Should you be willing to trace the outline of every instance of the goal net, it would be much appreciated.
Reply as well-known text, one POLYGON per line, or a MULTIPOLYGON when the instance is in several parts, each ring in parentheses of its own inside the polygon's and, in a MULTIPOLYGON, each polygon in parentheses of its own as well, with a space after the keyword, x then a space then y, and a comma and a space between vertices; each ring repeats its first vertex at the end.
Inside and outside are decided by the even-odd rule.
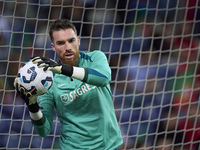
POLYGON ((117 149, 146 149, 150 150, 153 149, 160 150, 164 148, 181 150, 198 150, 200 139, 200 110, 199 103, 200 81, 199 50, 200 28, 200 1, 196 0, 48 0, 0 0, 0 149, 59 149, 59 144, 60 126, 58 118, 54 116, 53 128, 51 134, 44 138, 40 137, 35 131, 32 125, 26 105, 17 94, 13 86, 13 82, 21 65, 28 61, 31 56, 42 56, 51 58, 56 60, 57 56, 51 48, 50 41, 48 34, 48 27, 51 22, 59 18, 63 18, 71 20, 77 28, 81 41, 80 50, 86 52, 88 51, 99 50, 103 51, 106 55, 112 71, 112 80, 110 84, 112 92, 114 105, 117 118, 123 139, 123 144, 117 149))

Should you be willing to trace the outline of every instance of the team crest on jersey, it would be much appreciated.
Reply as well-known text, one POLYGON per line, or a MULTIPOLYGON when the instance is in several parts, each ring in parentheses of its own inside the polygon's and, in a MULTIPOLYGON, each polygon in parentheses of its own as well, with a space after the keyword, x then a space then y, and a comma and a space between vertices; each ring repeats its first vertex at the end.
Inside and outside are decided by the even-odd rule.
POLYGON ((90 91, 91 90, 95 89, 96 87, 97 86, 93 86, 86 84, 82 85, 82 86, 78 88, 73 91, 70 91, 72 92, 66 94, 60 95, 61 101, 64 103, 69 103, 67 102, 72 101, 74 100, 78 97, 79 97, 84 94, 90 91))
POLYGON ((62 95, 60 96, 62 101, 65 103, 67 103, 69 100, 69 95, 67 94, 62 95))

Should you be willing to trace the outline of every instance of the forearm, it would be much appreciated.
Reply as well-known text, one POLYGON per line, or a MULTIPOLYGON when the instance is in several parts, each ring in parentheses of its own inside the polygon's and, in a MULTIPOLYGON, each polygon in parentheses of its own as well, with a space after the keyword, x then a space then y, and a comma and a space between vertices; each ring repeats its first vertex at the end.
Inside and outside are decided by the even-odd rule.
POLYGON ((99 71, 94 69, 88 68, 73 67, 73 72, 71 77, 74 78, 75 78, 82 81, 87 83, 90 84, 98 86, 105 86, 109 83, 111 79, 111 75, 109 71, 107 71, 107 72, 103 70, 103 69, 99 71))
POLYGON ((82 81, 86 81, 87 79, 88 73, 86 68, 74 67, 73 68, 73 72, 71 77, 74 78, 75 78, 82 81))
MULTIPOLYGON (((34 113, 30 112, 29 111, 30 117, 31 119, 36 122, 42 120, 40 119, 44 118, 44 116, 42 112, 40 111, 42 110, 37 110, 39 111, 34 113)), ((45 124, 41 122, 40 125, 45 124)))
POLYGON ((96 69, 97 70, 89 68, 87 70, 88 74, 87 72, 87 81, 85 81, 89 84, 97 86, 106 86, 110 83, 111 79, 111 73, 107 70, 100 69, 102 70, 96 69))
POLYGON ((81 81, 86 81, 87 79, 87 70, 88 69, 79 67, 71 66, 66 64, 62 64, 61 70, 61 74, 77 79, 81 81))
POLYGON ((52 126, 50 122, 45 116, 40 109, 39 111, 35 113, 31 113, 30 111, 30 115, 32 123, 37 133, 38 134, 43 137, 45 137, 49 134, 50 134, 52 128, 50 127, 52 126))
POLYGON ((44 96, 45 98, 48 97, 47 99, 42 99, 40 95, 39 98, 39 108, 37 112, 29 112, 32 123, 37 133, 38 134, 43 137, 44 137, 51 133, 53 121, 53 110, 54 108, 53 101, 51 101, 51 98, 50 98, 45 94, 41 96, 44 96))

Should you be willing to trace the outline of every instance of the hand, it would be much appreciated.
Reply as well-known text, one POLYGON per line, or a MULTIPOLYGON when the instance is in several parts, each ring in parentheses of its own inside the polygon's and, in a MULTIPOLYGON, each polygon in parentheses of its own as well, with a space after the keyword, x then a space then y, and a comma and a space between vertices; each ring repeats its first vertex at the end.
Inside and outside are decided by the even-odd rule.
POLYGON ((54 72, 54 73, 63 74, 68 76, 71 77, 73 73, 73 67, 69 65, 65 64, 61 64, 60 62, 57 62, 49 58, 46 58, 37 56, 35 57, 31 57, 30 60, 31 61, 34 63, 37 63, 37 66, 40 67, 44 67, 44 69, 42 70, 46 71, 50 70, 54 72))
POLYGON ((14 82, 14 86, 16 90, 20 97, 24 100, 27 105, 31 105, 36 103, 37 101, 37 100, 36 96, 34 96, 30 93, 26 93, 24 87, 20 86, 18 83, 18 78, 15 78, 14 82))
POLYGON ((44 69, 42 70, 46 71, 50 70, 54 72, 55 73, 61 74, 62 70, 61 71, 62 65, 62 64, 55 61, 49 58, 40 57, 36 56, 38 57, 33 57, 29 59, 34 63, 37 63, 37 66, 40 67, 44 67, 44 69))

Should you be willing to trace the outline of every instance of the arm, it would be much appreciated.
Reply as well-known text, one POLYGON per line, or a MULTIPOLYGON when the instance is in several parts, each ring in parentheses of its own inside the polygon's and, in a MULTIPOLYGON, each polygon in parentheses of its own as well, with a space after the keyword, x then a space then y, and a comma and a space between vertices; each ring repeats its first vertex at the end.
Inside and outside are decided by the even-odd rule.
POLYGON ((52 97, 49 91, 48 92, 40 96, 39 97, 39 105, 41 109, 40 109, 38 113, 31 113, 30 111, 30 115, 32 122, 32 123, 37 133, 38 134, 43 137, 44 137, 51 133, 52 129, 53 121, 54 102, 52 97))
POLYGON ((91 56, 90 59, 91 60, 90 63, 91 64, 89 68, 85 68, 72 66, 66 64, 62 64, 51 59, 42 57, 35 57, 31 58, 31 60, 33 63, 37 63, 39 67, 44 67, 44 71, 50 70, 54 72, 55 73, 62 74, 70 77, 75 78, 86 83, 98 86, 106 86, 111 80, 111 70, 107 61, 107 59, 104 53, 100 51, 94 51, 91 56))
MULTIPOLYGON (((39 106, 37 101, 37 97, 33 95, 30 93, 26 93, 24 88, 19 85, 18 83, 18 79, 16 78, 15 77, 14 85, 19 96, 23 99, 27 106, 29 110, 29 111, 33 126, 35 126, 36 131, 39 135, 43 136, 43 137, 48 135, 51 131, 52 130, 53 116, 53 111, 54 107, 53 102, 50 97, 45 96, 48 100, 48 102, 44 100, 41 101, 40 106, 41 106, 46 109, 43 110, 48 110, 48 112, 42 112, 39 106)), ((44 95, 46 95, 45 93, 44 95)))
POLYGON ((89 68, 86 68, 87 72, 85 74, 87 80, 84 82, 88 82, 86 83, 94 85, 99 86, 106 86, 111 80, 111 70, 108 63, 107 59, 104 53, 100 51, 94 51, 91 56, 91 60, 92 62, 89 68))

